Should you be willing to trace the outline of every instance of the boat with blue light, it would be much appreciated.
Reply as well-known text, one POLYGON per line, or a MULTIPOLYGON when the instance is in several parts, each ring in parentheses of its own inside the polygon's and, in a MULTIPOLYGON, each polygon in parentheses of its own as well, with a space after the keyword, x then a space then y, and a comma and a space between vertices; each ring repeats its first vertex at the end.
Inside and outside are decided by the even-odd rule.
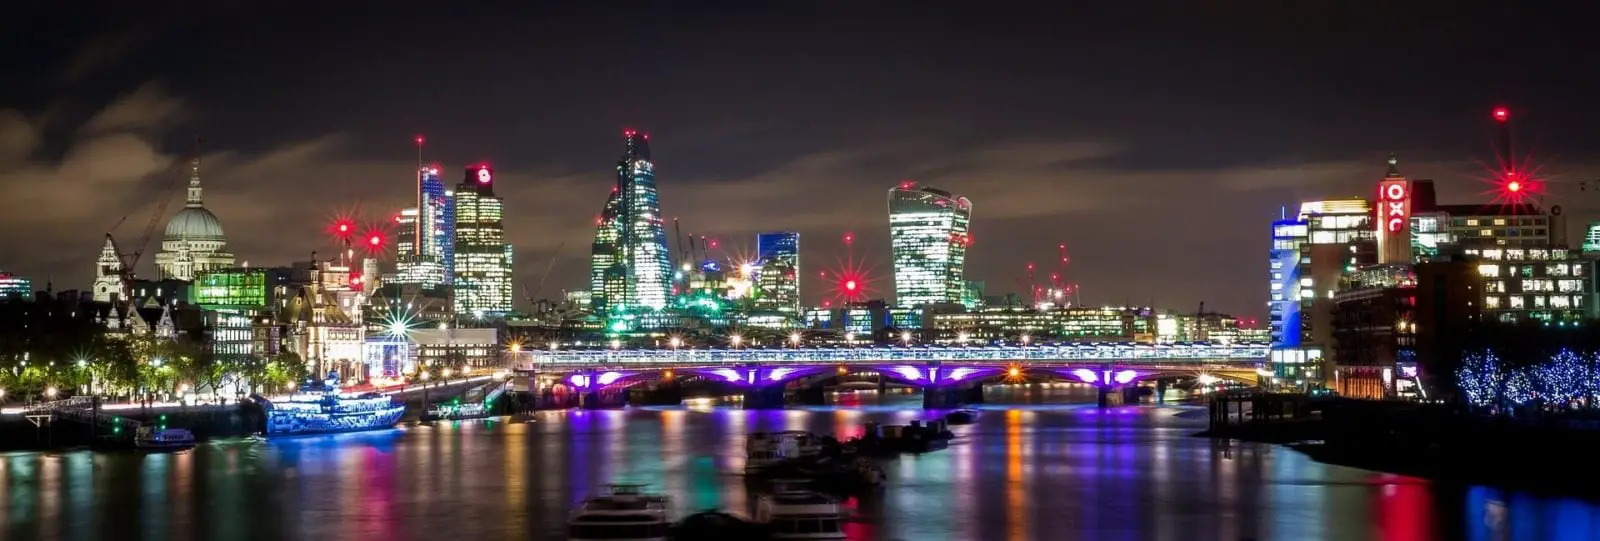
POLYGON ((341 433, 388 429, 395 426, 405 411, 405 406, 394 401, 392 397, 376 393, 366 393, 354 398, 340 394, 336 378, 330 378, 320 389, 306 388, 309 393, 298 394, 276 401, 271 401, 259 396, 254 397, 265 411, 266 420, 265 435, 278 436, 341 433))

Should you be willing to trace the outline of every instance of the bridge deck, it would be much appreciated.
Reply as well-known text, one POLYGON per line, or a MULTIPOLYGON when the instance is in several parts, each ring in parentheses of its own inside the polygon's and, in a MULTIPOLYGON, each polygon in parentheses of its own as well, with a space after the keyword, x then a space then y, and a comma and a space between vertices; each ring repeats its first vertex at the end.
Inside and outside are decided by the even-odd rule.
POLYGON ((1056 364, 1068 364, 1093 361, 1126 364, 1238 364, 1264 361, 1268 356, 1269 346, 1262 344, 1219 345, 1197 343, 1161 345, 1133 344, 1059 344, 996 346, 908 346, 768 348, 654 349, 583 349, 531 351, 516 364, 532 367, 583 366, 725 366, 748 364, 782 364, 930 362, 1056 364))

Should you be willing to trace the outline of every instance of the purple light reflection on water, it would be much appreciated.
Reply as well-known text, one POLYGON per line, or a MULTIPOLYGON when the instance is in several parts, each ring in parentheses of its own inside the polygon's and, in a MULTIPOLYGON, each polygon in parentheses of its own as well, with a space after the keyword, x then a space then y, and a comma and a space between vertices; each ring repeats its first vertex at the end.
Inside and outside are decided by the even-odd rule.
MULTIPOLYGON (((580 412, 539 412, 534 423, 460 423, 461 429, 415 427, 376 434, 207 443, 182 456, 93 455, 94 466, 60 469, 81 453, 7 455, 0 463, 0 484, 37 490, 37 501, 56 506, 55 511, 6 515, 8 539, 94 539, 99 521, 120 524, 149 538, 390 539, 410 534, 479 539, 559 539, 572 504, 605 482, 640 481, 673 498, 676 516, 711 508, 747 514, 756 496, 741 476, 745 433, 797 428, 849 436, 868 421, 898 424, 931 417, 915 394, 862 394, 862 406, 750 411, 724 406, 699 411, 670 407, 580 412), (204 503, 186 503, 173 492, 188 484, 204 503), (136 482, 96 484, 100 475, 136 482)), ((1093 389, 1075 386, 994 388, 976 424, 952 428, 961 437, 949 449, 885 462, 891 480, 882 496, 855 502, 854 538, 929 539, 1404 539, 1590 539, 1600 523, 1600 505, 1578 499, 1538 497, 1505 491, 1438 485, 1407 478, 1374 479, 1372 472, 1316 463, 1304 455, 1268 445, 1184 437, 1206 425, 1203 408, 1122 406, 1103 412, 1093 406, 1093 389)))
POLYGON ((1098 383, 1100 379, 1099 374, 1092 370, 1088 369, 1076 369, 1070 373, 1084 383, 1098 383))

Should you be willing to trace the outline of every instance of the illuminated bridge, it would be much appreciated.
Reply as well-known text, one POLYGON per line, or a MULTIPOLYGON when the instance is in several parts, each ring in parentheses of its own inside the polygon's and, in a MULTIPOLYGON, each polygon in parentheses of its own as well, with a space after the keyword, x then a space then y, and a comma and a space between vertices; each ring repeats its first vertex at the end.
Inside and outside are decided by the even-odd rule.
POLYGON ((844 347, 665 349, 579 349, 523 351, 516 357, 516 369, 559 378, 565 385, 582 393, 597 393, 684 376, 695 376, 740 387, 746 396, 746 407, 781 407, 784 388, 855 371, 875 371, 884 377, 924 389, 925 407, 947 407, 981 398, 981 383, 999 377, 1053 378, 1095 384, 1105 391, 1136 384, 1139 380, 1197 376, 1203 374, 1253 383, 1271 348, 1265 344, 1208 344, 1062 343, 1058 344, 951 346, 932 345, 844 347))

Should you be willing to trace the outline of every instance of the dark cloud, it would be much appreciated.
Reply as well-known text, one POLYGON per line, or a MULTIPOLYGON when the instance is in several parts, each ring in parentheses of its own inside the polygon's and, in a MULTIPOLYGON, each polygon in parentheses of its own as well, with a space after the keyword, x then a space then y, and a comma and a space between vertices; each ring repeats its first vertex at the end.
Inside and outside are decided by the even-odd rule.
POLYGON ((414 132, 429 135, 428 158, 443 160, 447 183, 459 182, 462 164, 488 159, 497 166, 521 283, 535 282, 555 258, 547 291, 584 286, 594 218, 608 193, 623 126, 652 132, 663 212, 734 251, 754 249, 754 232, 787 228, 802 232, 807 298, 823 297, 811 270, 829 267, 844 253, 840 235, 856 232, 855 256, 876 264, 879 291, 890 291, 885 191, 905 178, 965 195, 975 203, 970 275, 997 291, 1014 290, 1027 262, 1052 262, 1060 242, 1073 253, 1068 274, 1091 303, 1145 303, 1186 310, 1199 303, 1259 317, 1264 311, 1268 222, 1305 199, 1369 195, 1388 151, 1399 151, 1405 174, 1439 179, 1443 200, 1484 201, 1479 160, 1492 148, 1484 114, 1493 103, 1512 104, 1528 149, 1565 183, 1552 186, 1576 229, 1590 216, 1575 182, 1600 175, 1585 136, 1600 119, 1584 89, 1594 88, 1595 56, 1579 55, 1582 18, 1518 6, 1351 3, 1283 6, 1201 3, 1164 10, 1117 4, 985 10, 939 2, 719 7, 690 2, 618 9, 590 4, 528 4, 523 11, 476 5, 450 10, 400 0, 379 11, 339 3, 316 9, 121 9, 87 23, 64 3, 36 26, 62 29, 48 37, 13 32, 0 50, 18 84, 0 87, 0 181, 13 188, 0 203, 0 265, 10 271, 85 286, 101 234, 110 229, 131 250, 160 201, 181 202, 182 162, 196 132, 204 136, 206 202, 222 220, 234 252, 254 265, 280 264, 330 247, 320 230, 330 215, 357 205, 375 222, 409 202, 415 156, 407 142, 414 132), (1502 28, 1551 28, 1504 40, 1502 28))

